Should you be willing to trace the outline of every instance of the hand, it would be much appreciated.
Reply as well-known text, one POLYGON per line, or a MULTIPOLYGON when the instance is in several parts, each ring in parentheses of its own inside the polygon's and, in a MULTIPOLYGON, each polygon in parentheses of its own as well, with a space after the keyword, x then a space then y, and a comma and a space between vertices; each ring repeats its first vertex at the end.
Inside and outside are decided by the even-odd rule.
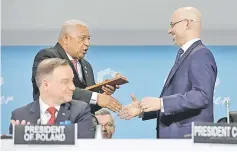
POLYGON ((97 99, 97 104, 102 107, 107 108, 113 111, 114 112, 119 112, 122 108, 122 104, 117 100, 111 96, 102 94, 98 94, 97 99))
MULTIPOLYGON (((102 94, 108 95, 112 95, 116 90, 117 89, 121 88, 120 87, 119 85, 114 86, 108 85, 104 85, 106 86, 102 86, 102 90, 105 92, 102 94)), ((122 77, 122 75, 118 73, 117 73, 115 77, 122 77)), ((106 81, 109 79, 104 80, 106 81)))
POLYGON ((102 90, 104 91, 103 94, 107 95, 111 95, 116 91, 114 90, 119 89, 119 85, 114 86, 116 87, 109 85, 104 85, 106 86, 102 86, 102 90))
POLYGON ((161 109, 161 102, 160 98, 150 97, 147 97, 143 98, 140 104, 142 110, 144 110, 144 112, 147 112, 159 110, 161 109))
POLYGON ((131 95, 132 101, 132 103, 124 107, 119 113, 120 118, 123 119, 128 120, 137 116, 140 115, 141 111, 139 100, 138 102, 136 98, 134 95, 131 95))
POLYGON ((18 124, 25 125, 30 125, 30 124, 29 120, 27 123, 26 120, 22 120, 21 122, 18 120, 11 120, 11 124, 14 125, 20 125, 18 124))

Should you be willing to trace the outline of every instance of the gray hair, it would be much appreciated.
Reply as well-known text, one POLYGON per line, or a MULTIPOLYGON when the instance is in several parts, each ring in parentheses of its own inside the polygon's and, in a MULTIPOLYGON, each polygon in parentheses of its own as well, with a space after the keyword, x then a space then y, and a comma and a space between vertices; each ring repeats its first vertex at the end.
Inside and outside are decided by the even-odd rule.
POLYGON ((115 127, 115 122, 113 116, 110 111, 109 111, 106 109, 103 108, 95 112, 95 115, 107 115, 111 116, 112 123, 115 127))
POLYGON ((35 77, 36 83, 39 88, 40 84, 41 86, 42 80, 43 79, 47 76, 51 75, 56 68, 62 66, 69 66, 69 65, 68 61, 64 59, 54 58, 48 58, 50 59, 45 59, 39 63, 38 67, 37 68, 35 77))
POLYGON ((61 38, 66 34, 67 34, 71 35, 72 33, 72 32, 76 31, 76 25, 80 25, 84 26, 88 28, 87 24, 85 22, 78 20, 72 19, 74 20, 69 20, 65 22, 64 23, 62 27, 61 28, 60 34, 59 35, 59 39, 61 38))

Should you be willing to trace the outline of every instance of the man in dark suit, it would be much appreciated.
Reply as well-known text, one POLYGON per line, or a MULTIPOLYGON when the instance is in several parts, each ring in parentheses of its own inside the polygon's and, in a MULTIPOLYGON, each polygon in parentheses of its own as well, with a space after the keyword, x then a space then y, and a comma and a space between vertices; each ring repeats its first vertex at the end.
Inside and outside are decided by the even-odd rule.
POLYGON ((72 123, 77 123, 78 127, 78 138, 93 138, 94 135, 92 121, 92 115, 90 112, 90 105, 82 101, 78 101, 72 100, 72 96, 75 89, 73 81, 74 75, 72 70, 67 60, 54 58, 43 60, 38 66, 36 73, 36 83, 39 89, 40 94, 39 99, 23 107, 17 109, 12 112, 11 122, 10 129, 10 134, 12 134, 12 124, 37 124, 39 119, 41 124, 59 124, 68 120, 72 123))
POLYGON ((74 84, 76 88, 73 95, 73 99, 84 101, 91 105, 91 112, 93 113, 98 110, 102 107, 106 107, 115 112, 121 110, 122 106, 118 101, 111 96, 114 92, 117 86, 111 86, 109 85, 103 86, 102 90, 94 90, 93 91, 83 90, 87 87, 95 84, 94 76, 93 71, 91 66, 84 58, 90 45, 90 38, 89 31, 86 24, 84 22, 76 20, 69 20, 64 23, 60 32, 57 44, 53 47, 44 49, 39 51, 35 57, 32 70, 32 74, 33 94, 34 100, 37 100, 39 96, 39 90, 36 84, 35 77, 36 70, 40 62, 45 59, 50 58, 59 58, 68 60, 74 74, 74 84))
POLYGON ((133 102, 120 113, 121 118, 130 119, 138 115, 144 120, 157 118, 157 138, 191 138, 191 122, 213 122, 213 96, 215 83, 217 75, 217 67, 213 56, 211 52, 207 47, 203 45, 200 39, 201 25, 201 17, 200 13, 197 9, 190 7, 184 7, 175 11, 172 17, 169 31, 177 45, 181 47, 178 52, 175 63, 170 72, 167 78, 161 94, 159 98, 153 97, 145 97, 139 103, 133 95, 133 102))

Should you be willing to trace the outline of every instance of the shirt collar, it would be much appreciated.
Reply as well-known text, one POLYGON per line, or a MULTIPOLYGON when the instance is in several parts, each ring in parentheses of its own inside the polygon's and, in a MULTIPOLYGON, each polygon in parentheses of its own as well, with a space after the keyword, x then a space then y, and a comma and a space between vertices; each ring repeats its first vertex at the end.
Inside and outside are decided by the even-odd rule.
POLYGON ((195 38, 193 39, 192 39, 184 44, 181 48, 185 51, 183 52, 186 52, 192 44, 201 39, 199 38, 195 38))
POLYGON ((70 61, 74 60, 73 59, 66 51, 66 54, 70 61))
MULTIPOLYGON (((40 98, 39 97, 40 111, 42 113, 44 113, 48 111, 46 110, 50 107, 40 98)), ((58 106, 54 106, 57 110, 58 112, 60 108, 60 105, 56 105, 58 106)))

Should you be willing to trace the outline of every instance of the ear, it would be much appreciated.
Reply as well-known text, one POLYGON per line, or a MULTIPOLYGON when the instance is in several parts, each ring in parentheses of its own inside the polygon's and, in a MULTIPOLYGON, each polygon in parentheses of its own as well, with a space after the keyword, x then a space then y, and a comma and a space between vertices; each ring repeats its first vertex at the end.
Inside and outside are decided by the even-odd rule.
POLYGON ((191 20, 187 20, 186 29, 190 29, 191 27, 191 23, 192 21, 191 20))
POLYGON ((47 90, 47 89, 49 85, 48 80, 44 79, 42 82, 42 84, 41 84, 43 88, 47 90))
POLYGON ((65 34, 62 39, 63 39, 64 44, 67 45, 69 40, 70 40, 70 36, 67 34, 65 34))

